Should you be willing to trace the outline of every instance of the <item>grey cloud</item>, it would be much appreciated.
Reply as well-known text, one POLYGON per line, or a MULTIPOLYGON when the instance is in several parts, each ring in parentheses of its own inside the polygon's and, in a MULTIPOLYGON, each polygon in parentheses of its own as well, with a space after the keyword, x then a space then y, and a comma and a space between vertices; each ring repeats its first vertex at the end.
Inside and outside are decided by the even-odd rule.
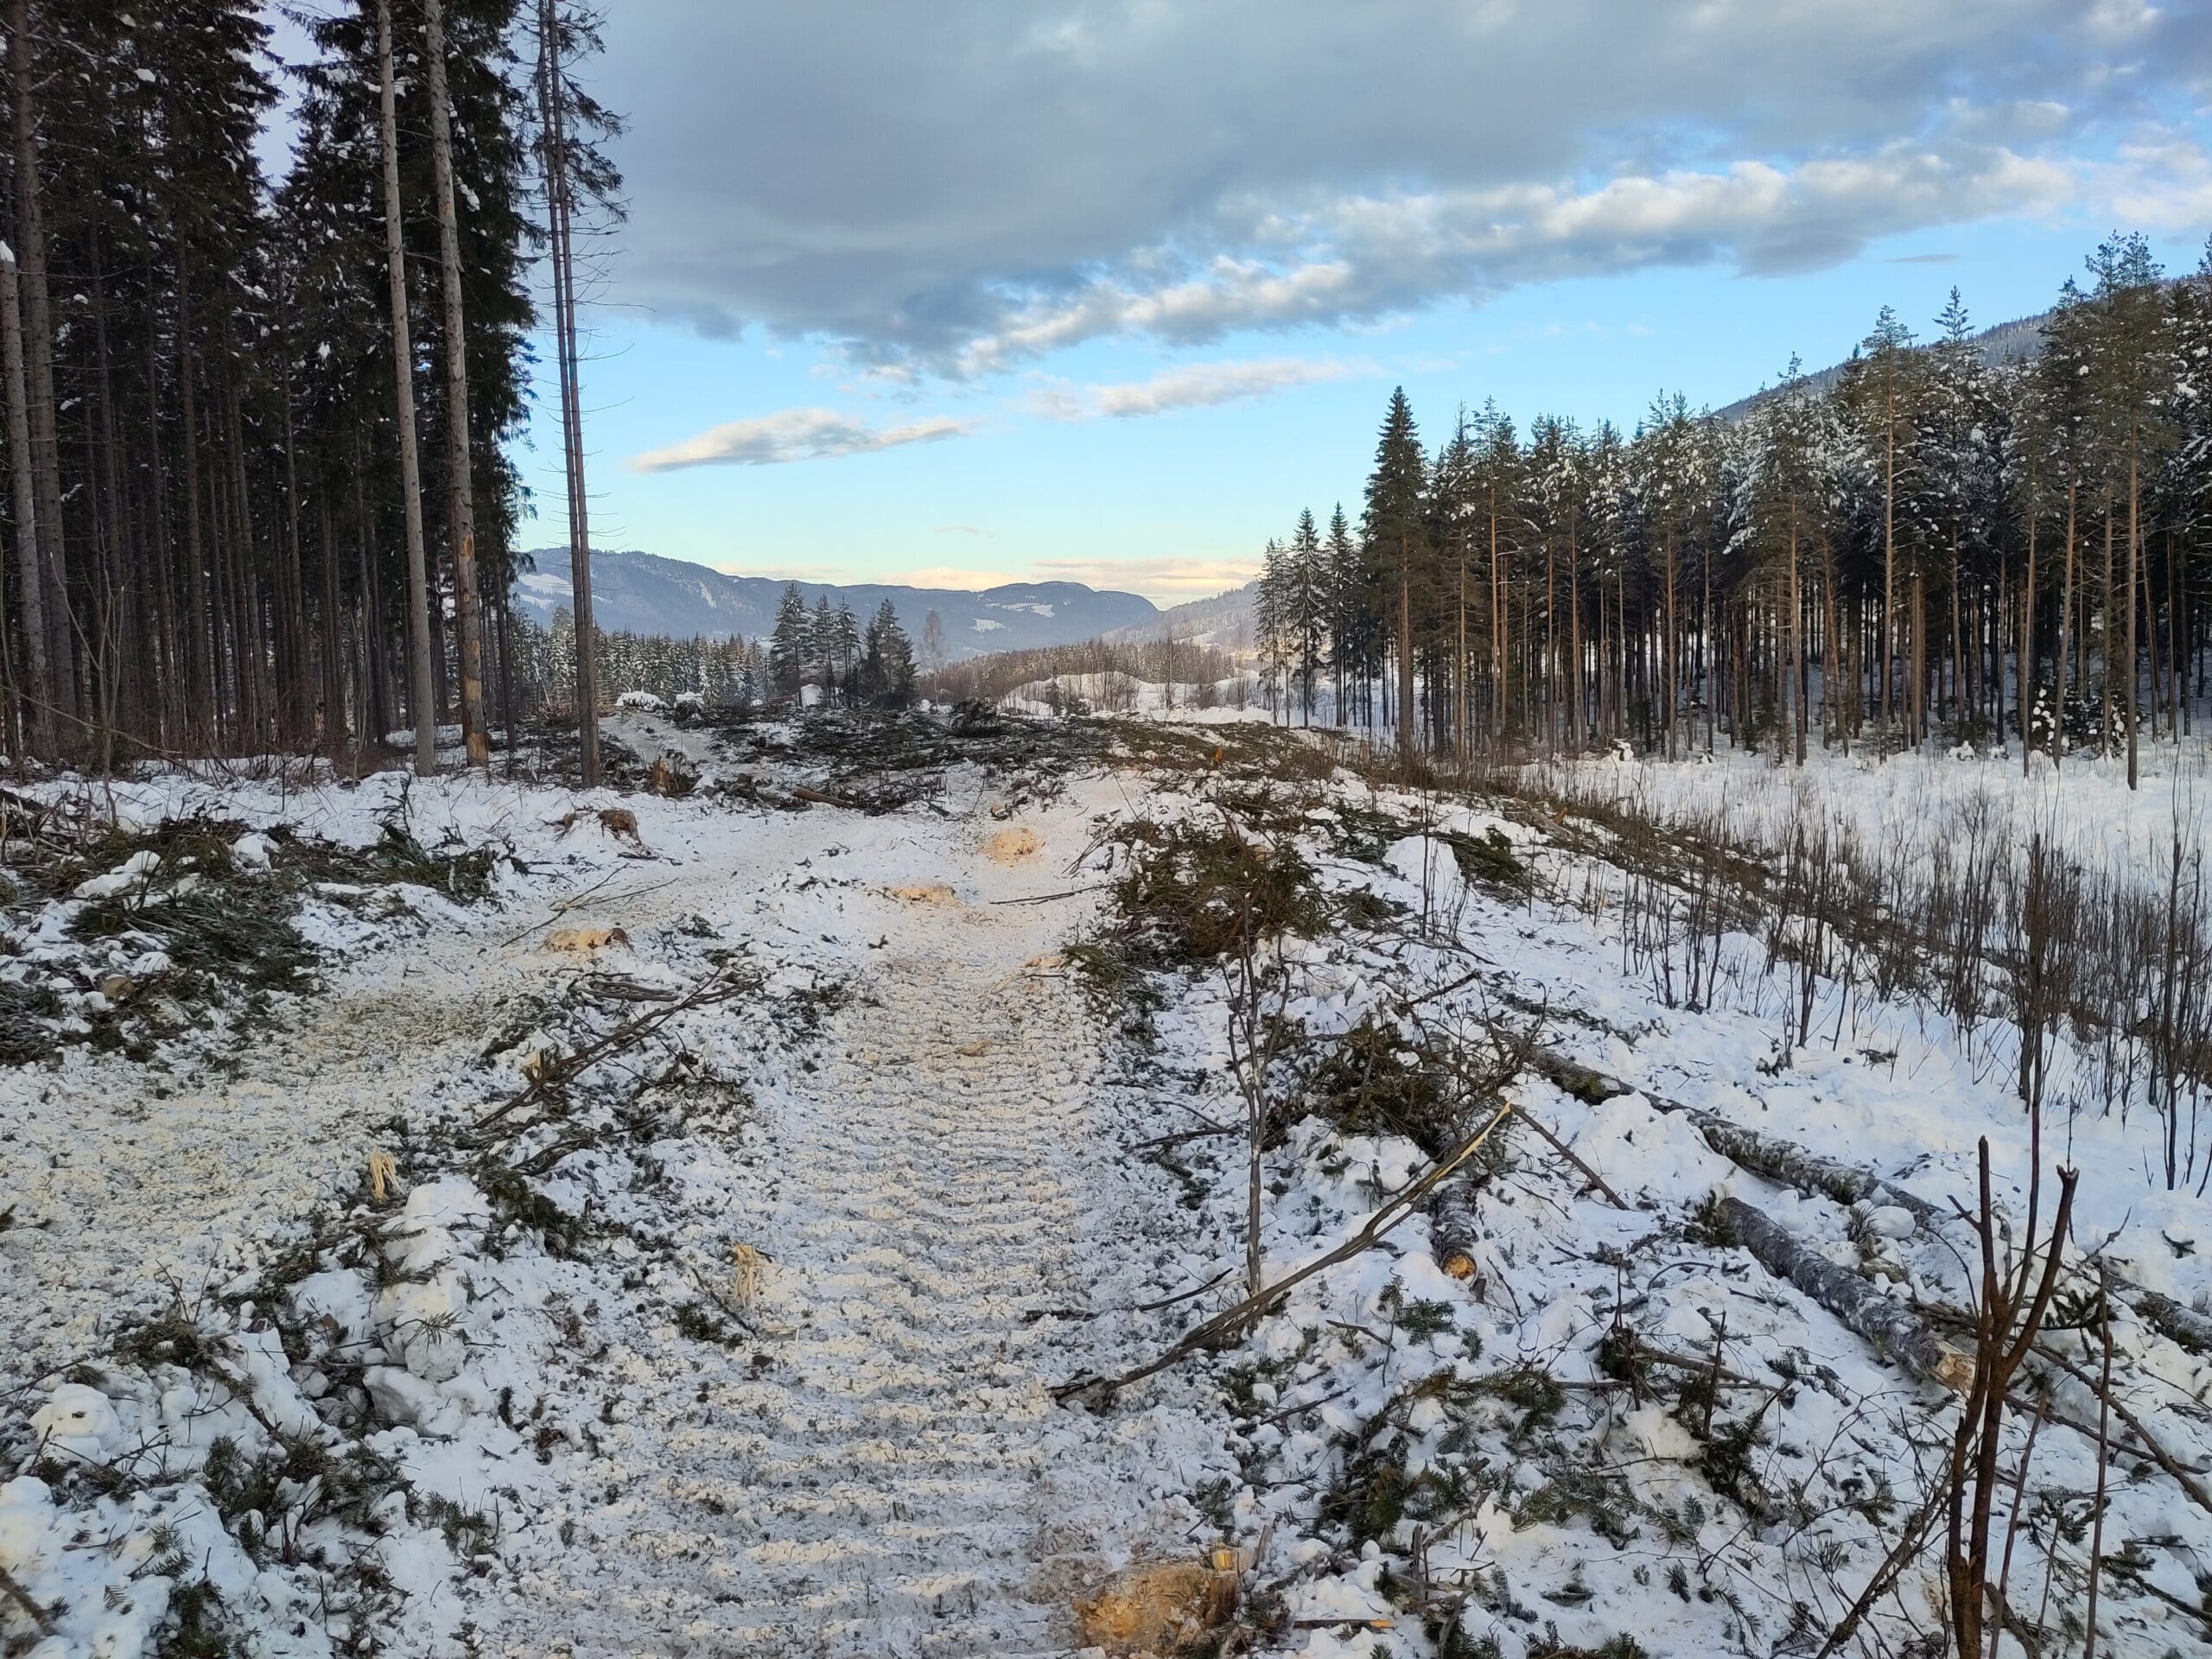
POLYGON ((2198 8, 2063 0, 940 0, 926 7, 830 0, 796 7, 635 2, 615 10, 596 89, 634 120, 622 147, 634 208, 620 269, 627 296, 706 327, 752 326, 836 340, 860 360, 976 372, 1107 332, 1200 340, 1234 328, 1343 322, 1573 271, 1710 260, 1771 272, 1841 257, 1881 231, 2048 205, 2047 144, 2075 124, 2124 114, 2212 73, 2212 30, 2198 8), (1900 206, 1819 170, 1857 166, 1909 193, 1900 206), (1639 230, 1627 213, 1642 188, 1667 220, 1639 230), (1750 156, 1779 180, 1764 200, 1742 170, 1750 156), (1486 205, 1509 217, 1495 233, 1479 218, 1486 205))
POLYGON ((635 471, 652 473, 707 465, 769 465, 874 452, 913 443, 935 442, 967 434, 969 423, 942 416, 890 429, 877 429, 822 408, 800 408, 721 424, 673 445, 638 455, 629 463, 635 471))

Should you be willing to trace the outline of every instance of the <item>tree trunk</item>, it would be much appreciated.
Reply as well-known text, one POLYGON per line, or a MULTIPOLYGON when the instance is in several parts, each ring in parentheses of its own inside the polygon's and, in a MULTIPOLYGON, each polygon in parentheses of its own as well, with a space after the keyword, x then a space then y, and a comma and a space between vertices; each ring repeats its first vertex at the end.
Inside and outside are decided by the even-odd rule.
POLYGON ((45 614, 43 565, 38 531, 39 515, 33 473, 17 267, 12 251, 0 247, 0 367, 5 377, 5 401, 22 604, 27 681, 21 693, 29 706, 28 725, 36 754, 49 760, 56 753, 54 703, 45 614))
POLYGON ((73 724, 78 713, 73 630, 66 583, 56 404, 52 363, 52 327, 41 199, 34 58, 26 0, 8 0, 9 47, 15 145, 17 232, 20 241, 20 304, 26 369, 28 418, 37 514, 36 537, 42 568, 49 688, 58 717, 73 724))
POLYGON ((1955 1392, 1964 1392, 1972 1380, 1973 1359, 1939 1340, 1905 1304, 1879 1291, 1855 1269, 1837 1265, 1816 1250, 1802 1245, 1771 1218, 1734 1196, 1718 1198, 1718 1220, 1730 1236, 1774 1275, 1786 1280, 1889 1359, 1915 1375, 1955 1392))
POLYGON ((377 16, 380 79, 381 134, 387 258, 394 351, 396 410, 407 542, 408 582, 413 638, 410 643, 410 679, 415 733, 415 769, 419 777, 435 775, 437 710, 434 703, 431 668, 432 643, 412 380, 412 362, 399 183, 395 87, 390 0, 378 0, 377 16))
POLYGON ((480 611, 475 559, 465 323, 453 168, 442 0, 423 0, 435 188, 440 234, 448 403, 450 507, 461 718, 470 764, 489 771, 488 739, 485 723, 480 611))
POLYGON ((556 0, 540 0, 540 88, 549 219, 549 246, 555 299, 556 348, 562 386, 564 452, 570 533, 572 612, 575 631, 576 715, 581 740, 581 779, 584 787, 596 787, 601 774, 597 721, 598 689, 595 626, 593 614, 588 505, 585 492, 575 327, 568 169, 564 135, 565 96, 560 65, 560 25, 556 0))

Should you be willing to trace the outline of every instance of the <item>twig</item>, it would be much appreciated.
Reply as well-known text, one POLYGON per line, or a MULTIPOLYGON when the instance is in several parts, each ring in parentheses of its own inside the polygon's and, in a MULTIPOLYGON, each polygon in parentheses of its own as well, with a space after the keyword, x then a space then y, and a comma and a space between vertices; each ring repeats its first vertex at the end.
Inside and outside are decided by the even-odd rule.
POLYGON ((1059 892, 1007 899, 989 900, 993 906, 1021 906, 1044 903, 1096 892, 1107 890, 1103 885, 1093 885, 1059 892))
MULTIPOLYGON (((2147 1457, 2181 1487, 2199 1507, 2212 1514, 2212 1491, 2207 1489, 2202 1477, 2192 1472, 2169 1452, 2123 1401, 2113 1395, 2110 1401, 2111 1411, 2141 1444, 2147 1457)), ((2060 1353, 2038 1340, 2034 1350, 2037 1357, 2065 1373, 2094 1394, 2098 1391, 2094 1382, 2060 1353)))
POLYGON ((570 1081, 601 1060, 639 1043, 678 1014, 725 1001, 757 987, 754 982, 721 976, 709 982, 680 1001, 655 1008, 620 1026, 609 1034, 563 1058, 512 1097, 479 1117, 473 1127, 478 1136, 494 1128, 512 1113, 570 1081))
POLYGON ((1560 1137, 1532 1113, 1523 1112, 1521 1121, 1548 1143, 1560 1156, 1569 1163, 1616 1209, 1626 1210, 1630 1207, 1610 1185, 1583 1159, 1571 1149, 1560 1137))
POLYGON ((1815 1659, 1827 1659, 1851 1639, 1877 1600, 1886 1592, 1923 1541, 1946 1492, 1940 1483, 1933 1490, 1841 1620, 1835 1625, 1815 1659))

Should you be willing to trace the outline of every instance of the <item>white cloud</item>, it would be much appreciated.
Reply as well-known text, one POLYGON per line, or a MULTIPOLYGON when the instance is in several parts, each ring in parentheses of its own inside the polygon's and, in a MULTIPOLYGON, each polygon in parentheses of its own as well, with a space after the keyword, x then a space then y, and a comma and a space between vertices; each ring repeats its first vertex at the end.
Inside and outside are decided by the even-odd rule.
POLYGON ((2194 137, 2177 131, 2147 130, 2133 141, 2121 146, 2113 162, 2095 168, 2092 175, 2092 194, 2118 224, 2164 231, 2201 230, 2212 221, 2212 154, 2194 137))
POLYGON ((893 428, 877 429, 825 408, 798 408, 720 425, 671 446, 638 455, 629 463, 634 470, 650 473, 709 465, 760 466, 874 452, 909 444, 936 442, 968 434, 973 423, 947 416, 938 416, 893 428))
POLYGON ((1058 420, 1144 417, 1180 409, 1211 406, 1261 397, 1287 388, 1341 379, 1362 371, 1334 359, 1273 358, 1192 364, 1170 368, 1144 381, 1076 386, 1062 380, 1049 380, 1033 390, 1027 401, 1032 411, 1058 420))

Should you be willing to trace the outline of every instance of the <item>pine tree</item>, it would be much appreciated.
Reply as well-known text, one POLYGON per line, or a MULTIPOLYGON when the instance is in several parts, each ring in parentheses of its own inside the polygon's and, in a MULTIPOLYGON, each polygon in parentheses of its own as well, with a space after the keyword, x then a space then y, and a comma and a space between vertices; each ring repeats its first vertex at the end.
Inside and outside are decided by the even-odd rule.
POLYGON ((1316 682, 1325 653, 1328 626, 1328 577, 1321 537, 1310 508, 1302 511, 1285 554, 1285 589, 1281 618, 1305 724, 1311 727, 1316 682))
POLYGON ((1357 664, 1358 624, 1355 620, 1362 609, 1362 574, 1358 547, 1352 537, 1343 506, 1339 502, 1332 511, 1328 536, 1322 556, 1325 572, 1325 595, 1329 623, 1328 656, 1334 679, 1334 721, 1340 729, 1346 722, 1345 677, 1347 667, 1357 664))

